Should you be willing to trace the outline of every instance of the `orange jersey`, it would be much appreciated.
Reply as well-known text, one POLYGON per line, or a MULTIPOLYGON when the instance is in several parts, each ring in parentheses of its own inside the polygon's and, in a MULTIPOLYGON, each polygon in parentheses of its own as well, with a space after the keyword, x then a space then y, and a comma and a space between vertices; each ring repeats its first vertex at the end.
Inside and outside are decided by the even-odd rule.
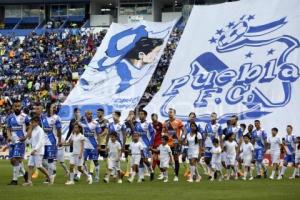
POLYGON ((180 119, 176 119, 172 121, 168 120, 166 120, 163 125, 163 133, 168 135, 169 136, 168 145, 171 147, 173 147, 175 143, 178 143, 178 141, 181 136, 181 131, 184 126, 182 121, 180 119))

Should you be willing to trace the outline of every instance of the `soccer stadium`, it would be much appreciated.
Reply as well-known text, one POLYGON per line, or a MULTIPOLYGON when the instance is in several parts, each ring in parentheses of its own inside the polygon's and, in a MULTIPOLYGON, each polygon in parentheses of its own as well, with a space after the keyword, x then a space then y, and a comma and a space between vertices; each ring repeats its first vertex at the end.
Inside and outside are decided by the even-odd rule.
POLYGON ((300 108, 300 28, 300 7, 299 0, 0 0, 0 200, 19 199, 62 199, 66 200, 83 199, 197 199, 299 199, 300 175, 300 108))

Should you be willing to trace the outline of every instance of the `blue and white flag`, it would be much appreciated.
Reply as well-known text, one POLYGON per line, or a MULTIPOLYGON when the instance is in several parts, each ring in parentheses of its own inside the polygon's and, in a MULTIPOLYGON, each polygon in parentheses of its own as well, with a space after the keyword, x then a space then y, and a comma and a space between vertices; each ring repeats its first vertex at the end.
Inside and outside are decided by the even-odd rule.
POLYGON ((95 111, 99 108, 103 108, 108 116, 114 110, 127 111, 135 108, 142 96, 154 72, 165 47, 170 34, 177 20, 168 23, 142 22, 135 24, 130 24, 124 25, 113 23, 109 29, 105 37, 88 67, 80 78, 76 86, 67 98, 62 107, 60 113, 62 120, 69 120, 72 116, 73 108, 80 107, 82 112, 89 109, 95 111))
POLYGON ((300 103, 300 82, 299 78, 300 52, 299 46, 300 32, 299 26, 300 22, 300 4, 298 0, 270 0, 266 1, 258 0, 252 0, 205 6, 194 6, 170 66, 160 90, 151 101, 145 110, 158 112, 160 118, 168 118, 168 108, 175 108, 177 117, 185 121, 190 111, 197 112, 198 121, 203 122, 209 121, 211 111, 219 115, 219 123, 225 123, 228 118, 235 114, 245 123, 252 123, 256 119, 261 120, 264 127, 268 133, 272 127, 278 127, 281 134, 285 133, 286 125, 290 124, 294 126, 296 131, 300 129, 299 121, 300 117, 299 107, 300 103))

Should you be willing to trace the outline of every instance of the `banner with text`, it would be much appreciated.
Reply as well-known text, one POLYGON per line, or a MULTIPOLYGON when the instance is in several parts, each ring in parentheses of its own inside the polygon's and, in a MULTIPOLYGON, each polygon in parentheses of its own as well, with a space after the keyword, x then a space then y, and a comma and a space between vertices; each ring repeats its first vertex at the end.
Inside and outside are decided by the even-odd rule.
POLYGON ((252 123, 256 119, 260 119, 264 128, 269 132, 272 127, 278 127, 283 135, 287 123, 295 126, 296 130, 300 129, 299 119, 300 85, 299 75, 300 53, 299 47, 300 31, 298 27, 300 23, 300 5, 298 0, 270 0, 266 1, 252 0, 219 4, 207 6, 194 6, 172 61, 160 90, 148 105, 145 110, 158 113, 160 118, 164 119, 168 117, 168 109, 171 107, 176 109, 176 117, 186 121, 189 112, 193 111, 197 113, 198 122, 209 122, 211 112, 217 112, 220 123, 225 124, 231 115, 237 115, 244 123, 252 123))

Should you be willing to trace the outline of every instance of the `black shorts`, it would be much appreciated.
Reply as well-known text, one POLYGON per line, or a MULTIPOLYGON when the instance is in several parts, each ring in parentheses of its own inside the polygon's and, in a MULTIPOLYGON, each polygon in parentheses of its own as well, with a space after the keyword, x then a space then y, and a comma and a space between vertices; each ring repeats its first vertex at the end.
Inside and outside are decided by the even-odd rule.
POLYGON ((125 151, 124 155, 125 153, 125 158, 128 158, 129 154, 129 146, 131 145, 125 145, 125 151))
POLYGON ((175 144, 172 148, 171 146, 172 155, 175 156, 176 154, 176 156, 180 155, 181 151, 181 146, 179 144, 175 144))
POLYGON ((99 155, 103 157, 103 158, 107 158, 108 154, 107 156, 106 147, 106 145, 101 145, 100 148, 102 150, 99 151, 99 155))

